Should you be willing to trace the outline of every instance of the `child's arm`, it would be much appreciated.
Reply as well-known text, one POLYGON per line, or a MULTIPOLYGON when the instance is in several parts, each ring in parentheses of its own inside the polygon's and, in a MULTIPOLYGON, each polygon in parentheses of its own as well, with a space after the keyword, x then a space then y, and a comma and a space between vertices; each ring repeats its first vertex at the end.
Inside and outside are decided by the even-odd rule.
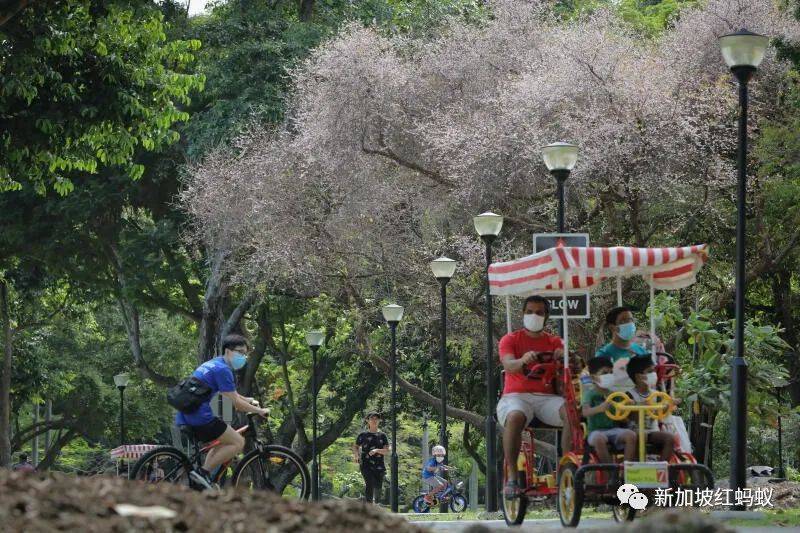
POLYGON ((587 405, 582 406, 582 413, 584 417, 592 416, 603 412, 609 408, 610 404, 606 401, 605 401, 600 404, 594 407, 587 405))

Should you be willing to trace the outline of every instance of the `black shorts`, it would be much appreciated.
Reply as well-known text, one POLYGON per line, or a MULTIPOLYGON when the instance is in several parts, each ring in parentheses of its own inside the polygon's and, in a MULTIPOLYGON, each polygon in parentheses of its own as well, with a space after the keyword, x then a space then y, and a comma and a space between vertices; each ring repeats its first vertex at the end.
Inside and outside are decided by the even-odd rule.
POLYGON ((211 422, 200 426, 190 426, 195 437, 202 442, 209 442, 214 440, 221 436, 226 431, 228 424, 216 416, 211 422))

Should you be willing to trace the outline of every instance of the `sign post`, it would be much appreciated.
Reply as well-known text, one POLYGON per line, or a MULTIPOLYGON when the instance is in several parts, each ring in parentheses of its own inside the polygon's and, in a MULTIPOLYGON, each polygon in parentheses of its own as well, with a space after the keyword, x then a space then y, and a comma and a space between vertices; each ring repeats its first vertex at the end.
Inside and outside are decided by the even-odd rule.
MULTIPOLYGON (((589 234, 565 234, 553 233, 551 234, 534 234, 533 239, 534 253, 561 246, 570 247, 589 247, 589 234)), ((566 303, 567 307, 567 319, 590 318, 589 291, 567 291, 566 303)), ((545 292, 539 293, 549 301, 552 316, 562 316, 564 301, 559 290, 551 293, 545 292)))

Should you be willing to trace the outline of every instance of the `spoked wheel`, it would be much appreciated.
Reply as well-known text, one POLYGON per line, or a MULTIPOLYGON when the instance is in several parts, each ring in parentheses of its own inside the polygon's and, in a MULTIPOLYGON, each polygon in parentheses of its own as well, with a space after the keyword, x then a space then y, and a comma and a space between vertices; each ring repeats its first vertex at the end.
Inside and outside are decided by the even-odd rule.
POLYGON ((175 447, 161 447, 152 450, 143 455, 134 465, 129 474, 129 479, 149 483, 171 483, 192 486, 189 477, 192 468, 186 455, 175 447))
POLYGON ((583 490, 576 485, 575 479, 575 475, 577 468, 576 464, 571 463, 563 466, 559 473, 558 480, 558 509, 561 522, 564 527, 577 527, 580 520, 583 503, 583 490))
POLYGON ((417 513, 426 513, 430 512, 431 505, 424 499, 424 495, 420 495, 412 501, 412 509, 417 513))
POLYGON ((618 523, 629 522, 633 521, 636 515, 636 510, 627 505, 613 505, 612 508, 614 520, 618 523))
POLYGON ((247 454, 238 465, 232 477, 232 485, 251 490, 264 490, 274 492, 287 499, 306 500, 310 497, 310 474, 304 462, 291 449, 280 446, 264 446, 263 451, 254 450, 247 454))
POLYGON ((467 507, 467 500, 465 496, 461 494, 455 494, 452 498, 450 504, 450 508, 452 512, 457 513, 461 513, 465 511, 467 507))
MULTIPOLYGON (((503 510, 504 518, 508 526, 522 524, 524 520, 528 503, 527 498, 523 493, 516 497, 510 498, 505 495, 504 491, 501 499, 503 510)), ((520 488, 524 490, 527 486, 526 471, 517 471, 517 482, 520 488)), ((503 481, 502 488, 504 489, 506 484, 508 475, 505 460, 503 466, 503 481)))

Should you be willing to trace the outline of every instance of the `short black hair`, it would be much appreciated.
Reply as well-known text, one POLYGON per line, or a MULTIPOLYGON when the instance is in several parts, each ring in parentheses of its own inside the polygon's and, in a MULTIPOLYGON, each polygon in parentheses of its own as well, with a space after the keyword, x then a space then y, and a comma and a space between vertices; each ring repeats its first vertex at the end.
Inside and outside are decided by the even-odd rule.
POLYGON ((228 349, 232 349, 241 346, 245 346, 249 348, 250 346, 248 339, 242 335, 238 334, 230 334, 225 336, 222 343, 222 349, 223 353, 228 349))
POLYGON ((588 369, 590 374, 594 374, 604 368, 613 368, 613 364, 610 358, 601 356, 599 357, 596 356, 588 360, 588 369))
POLYGON ((28 458, 28 457, 27 453, 21 453, 19 456, 20 462, 27 462, 28 458))
POLYGON ((539 295, 531 295, 526 298, 523 304, 522 311, 523 309, 523 313, 527 307, 528 303, 535 302, 543 304, 545 312, 545 316, 549 318, 550 312, 550 308, 549 301, 545 298, 539 295))
POLYGON ((625 312, 632 312, 632 309, 626 306, 620 306, 612 309, 608 312, 605 319, 605 323, 608 325, 615 325, 619 315, 625 312))
POLYGON ((647 355, 638 355, 630 359, 627 365, 626 371, 631 380, 635 382, 635 375, 643 373, 648 367, 655 366, 649 354, 647 355))

